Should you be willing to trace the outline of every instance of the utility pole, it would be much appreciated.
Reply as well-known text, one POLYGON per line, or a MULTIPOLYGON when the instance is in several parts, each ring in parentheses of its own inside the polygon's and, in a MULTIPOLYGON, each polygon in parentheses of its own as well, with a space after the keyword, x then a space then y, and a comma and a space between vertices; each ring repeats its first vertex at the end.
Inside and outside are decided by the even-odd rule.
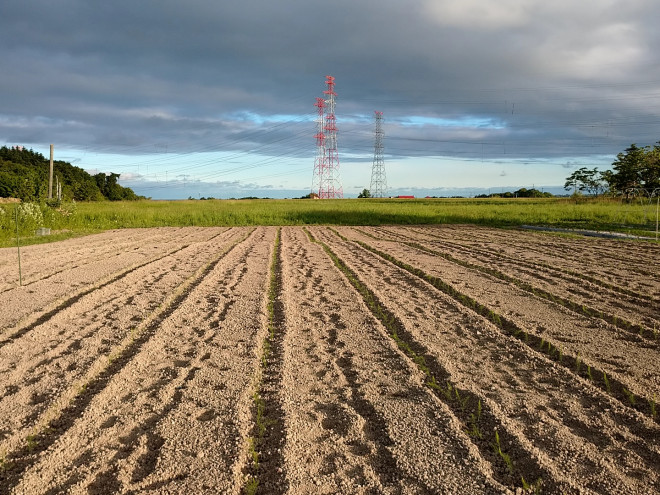
POLYGON ((50 143, 50 160, 49 179, 48 198, 50 201, 53 197, 53 151, 54 145, 50 143))

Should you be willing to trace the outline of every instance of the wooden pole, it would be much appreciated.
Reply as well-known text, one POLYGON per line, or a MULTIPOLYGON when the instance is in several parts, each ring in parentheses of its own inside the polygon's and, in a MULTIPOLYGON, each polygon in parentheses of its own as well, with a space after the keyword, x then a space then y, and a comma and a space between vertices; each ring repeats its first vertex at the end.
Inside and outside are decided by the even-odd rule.
POLYGON ((50 144, 50 161, 49 182, 48 195, 48 199, 52 199, 53 197, 53 144, 50 144))

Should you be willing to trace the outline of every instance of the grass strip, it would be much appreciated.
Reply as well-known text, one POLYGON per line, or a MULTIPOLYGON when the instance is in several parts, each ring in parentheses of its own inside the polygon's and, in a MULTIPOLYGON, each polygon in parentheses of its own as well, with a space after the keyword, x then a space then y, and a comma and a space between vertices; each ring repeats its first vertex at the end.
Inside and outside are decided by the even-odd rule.
POLYGON ((543 354, 575 374, 587 380, 623 404, 633 408, 660 423, 660 419, 655 412, 655 403, 642 397, 636 398, 632 402, 625 385, 621 382, 612 378, 608 378, 605 372, 594 367, 581 366, 582 361, 579 355, 575 356, 568 354, 562 349, 547 342, 542 338, 529 333, 515 323, 472 298, 462 293, 446 282, 404 262, 361 241, 351 241, 334 230, 339 237, 348 242, 354 242, 368 251, 379 256, 387 261, 427 282, 464 306, 489 320, 508 335, 514 337, 534 350, 543 354))
POLYGON ((401 321, 382 304, 377 297, 331 249, 328 245, 316 239, 307 229, 303 228, 310 241, 320 245, 336 266, 358 292, 371 312, 383 325, 400 350, 414 362, 417 367, 425 376, 425 385, 444 403, 448 406, 463 425, 466 432, 483 455, 493 466, 494 477, 502 484, 512 487, 521 487, 525 474, 530 479, 542 480, 550 478, 530 456, 523 454, 525 451, 516 438, 506 435, 506 445, 512 446, 506 453, 501 446, 499 429, 504 429, 496 416, 486 408, 480 398, 468 390, 459 388, 450 379, 450 375, 425 348, 410 335, 401 321))
MULTIPOLYGON (((76 202, 75 211, 65 216, 52 212, 45 204, 40 206, 44 214, 44 226, 58 232, 67 231, 67 236, 120 228, 136 228, 170 226, 347 225, 387 225, 474 224, 495 227, 527 225, 535 225, 615 231, 648 235, 655 228, 649 220, 649 206, 638 204, 622 205, 619 201, 602 199, 584 200, 579 204, 569 198, 465 199, 418 199, 375 198, 371 199, 344 199, 319 201, 290 199, 148 201, 76 202)), ((15 206, 0 205, 8 214, 0 214, 0 248, 13 245, 9 219, 15 206)), ((51 236, 35 237, 26 227, 22 245, 51 240, 51 236)))

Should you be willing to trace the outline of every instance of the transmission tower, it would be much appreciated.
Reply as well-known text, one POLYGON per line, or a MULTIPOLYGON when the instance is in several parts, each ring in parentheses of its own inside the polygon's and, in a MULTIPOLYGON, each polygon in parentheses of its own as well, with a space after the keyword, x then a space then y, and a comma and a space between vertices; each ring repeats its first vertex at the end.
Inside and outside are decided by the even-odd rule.
POLYGON ((315 137, 317 146, 317 155, 315 158, 312 185, 312 192, 320 196, 321 187, 324 167, 325 153, 324 115, 325 109, 325 99, 317 96, 315 105, 317 108, 317 118, 316 122, 317 126, 317 132, 314 137, 315 137))
POLYGON ((343 193, 339 171, 339 161, 337 147, 337 133, 335 113, 335 99, 336 95, 334 77, 326 76, 327 88, 324 92, 325 98, 317 98, 316 106, 318 107, 317 132, 316 136, 318 152, 315 162, 313 184, 313 191, 318 184, 318 195, 320 199, 335 198, 343 198, 343 193))
POLYGON ((382 127, 383 113, 379 111, 375 111, 375 135, 374 154, 371 179, 370 188, 371 197, 382 198, 387 196, 387 184, 384 163, 384 150, 383 141, 384 133, 382 127))

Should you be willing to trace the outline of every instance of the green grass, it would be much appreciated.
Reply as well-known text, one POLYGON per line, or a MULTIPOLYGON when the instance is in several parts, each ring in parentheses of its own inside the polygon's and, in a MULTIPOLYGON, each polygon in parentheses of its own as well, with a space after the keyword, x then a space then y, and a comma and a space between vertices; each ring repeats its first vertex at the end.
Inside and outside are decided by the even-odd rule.
MULTIPOLYGON (((127 228, 174 226, 313 225, 453 224, 461 223, 500 227, 517 226, 522 224, 646 233, 654 229, 655 213, 648 205, 626 204, 613 200, 583 200, 577 203, 570 198, 546 198, 542 199, 421 199, 409 200, 387 199, 303 200, 207 200, 111 202, 77 203, 74 208, 65 209, 67 214, 41 207, 44 214, 43 226, 52 228, 54 234, 45 238, 32 236, 35 225, 27 225, 22 234, 22 244, 31 244, 112 229, 127 228)), ((0 212, 0 246, 15 245, 14 205, 0 205, 4 212, 0 212)))

